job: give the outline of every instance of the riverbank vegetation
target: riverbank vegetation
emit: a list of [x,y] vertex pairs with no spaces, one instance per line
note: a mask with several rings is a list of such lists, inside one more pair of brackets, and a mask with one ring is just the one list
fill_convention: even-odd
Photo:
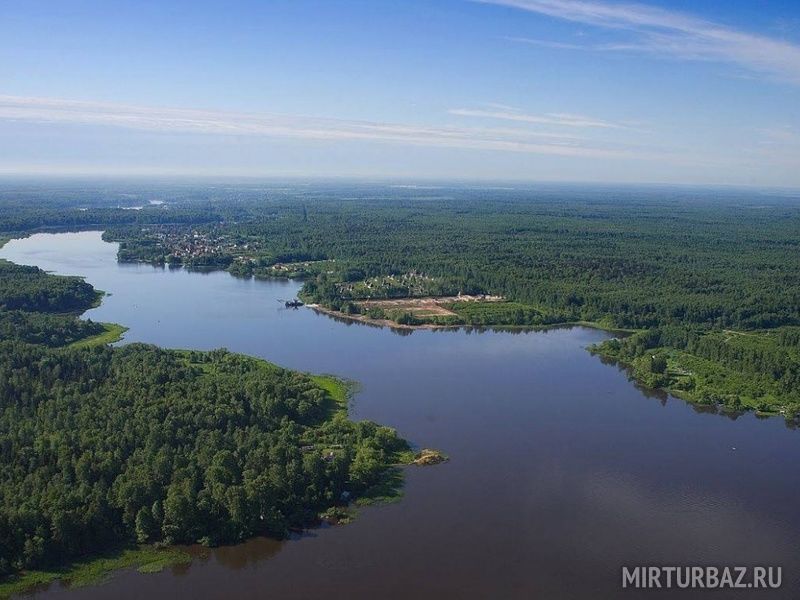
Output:
[[650,387],[667,389],[679,396],[700,404],[719,405],[730,411],[756,410],[763,414],[783,414],[789,422],[796,422],[800,416],[800,327],[790,327],[748,332],[726,330],[700,331],[675,327],[666,327],[643,331],[626,338],[609,340],[594,347],[592,351],[630,366],[633,378]]
[[393,468],[408,453],[408,444],[391,429],[369,422],[351,422],[346,415],[348,385],[329,376],[311,376],[223,350],[207,352],[168,350],[137,343],[118,348],[107,345],[123,328],[79,321],[73,312],[93,306],[97,296],[91,286],[79,279],[49,275],[37,269],[2,263],[0,270],[0,520],[0,578],[6,578],[3,595],[63,576],[76,583],[125,565],[150,570],[174,560],[157,549],[179,543],[229,544],[256,535],[285,536],[291,528],[314,524],[324,511],[358,498],[375,498],[375,488],[399,477]]
[[51,569],[22,572],[0,581],[0,599],[10,598],[50,584],[58,580],[65,582],[71,588],[82,587],[102,583],[115,571],[132,567],[143,573],[155,573],[172,566],[191,562],[191,556],[185,552],[176,548],[133,545],[109,551],[97,556],[91,555]]
[[101,296],[88,284],[78,277],[54,277],[35,267],[22,266],[0,260],[0,340],[14,340],[51,347],[61,347],[104,334],[107,329],[101,324],[75,318],[77,314],[95,305]]
[[37,267],[16,265],[0,259],[0,310],[6,311],[23,310],[31,312],[54,313],[81,312],[95,303],[100,295],[92,286],[79,277],[52,277]]
[[1,342],[0,347],[0,397],[5,408],[0,418],[3,433],[0,526],[3,571],[39,566],[130,538],[143,543],[232,543],[260,533],[283,537],[290,528],[312,523],[318,511],[335,504],[345,490],[355,496],[377,482],[383,470],[406,445],[392,430],[369,423],[352,423],[341,412],[328,419],[331,398],[307,376],[224,351],[182,353],[136,344],[120,348],[94,347],[59,352],[13,342]]
[[[489,188],[444,185],[432,190],[373,185],[318,183],[310,186],[207,188],[142,189],[136,202],[160,193],[168,202],[157,209],[148,208],[106,228],[105,239],[120,242],[120,259],[224,268],[239,276],[280,276],[284,265],[294,265],[286,272],[304,277],[303,299],[329,309],[377,323],[385,319],[402,326],[451,325],[526,327],[588,322],[613,330],[662,331],[669,327],[722,349],[717,335],[728,330],[759,337],[800,325],[800,200],[790,193],[660,187],[552,186]],[[398,310],[377,305],[378,300],[459,295],[499,295],[505,302],[439,305],[447,314],[422,310]],[[708,398],[727,395],[729,386],[722,385],[725,360],[668,335],[660,346],[678,357],[702,359],[720,376],[704,378]],[[773,369],[763,365],[759,374],[779,387],[759,399],[774,411],[783,410],[795,401],[780,384],[783,366]],[[65,225],[74,217],[63,203],[49,208],[48,226]],[[93,196],[91,211],[109,222],[120,216]]]
[[91,346],[112,344],[121,340],[128,328],[115,323],[95,323],[95,325],[99,325],[100,329],[95,333],[81,337],[68,345],[73,348],[78,348]]
[[[675,381],[643,376],[640,368],[632,371],[640,380],[704,402],[729,402],[735,377],[726,375],[727,359],[705,347],[728,348],[718,335],[724,331],[743,332],[769,343],[769,332],[800,325],[800,250],[795,235],[800,226],[800,206],[795,198],[757,196],[735,191],[705,193],[674,190],[606,190],[605,194],[493,191],[490,199],[485,192],[448,188],[451,198],[428,199],[423,192],[386,192],[381,200],[353,199],[355,194],[276,201],[267,208],[246,202],[220,209],[221,222],[195,229],[234,240],[240,252],[231,258],[234,264],[265,264],[288,258],[324,261],[325,268],[308,271],[302,298],[345,315],[398,325],[530,327],[579,322],[602,323],[605,328],[652,332],[672,328],[695,340],[690,344],[668,335],[658,347],[670,350],[670,364],[679,370],[694,366],[692,381],[681,375]],[[743,385],[738,394],[742,407],[783,413],[792,420],[794,397],[782,382],[786,359],[797,369],[795,355],[778,359],[778,353],[769,354],[778,362],[746,371],[750,387],[761,380],[757,394]],[[384,305],[379,301],[460,294],[501,296],[505,301],[437,303],[436,309]],[[155,235],[131,228],[109,230],[108,236],[132,247]],[[607,348],[603,353],[610,358],[616,354]],[[695,384],[696,391],[678,390]]]

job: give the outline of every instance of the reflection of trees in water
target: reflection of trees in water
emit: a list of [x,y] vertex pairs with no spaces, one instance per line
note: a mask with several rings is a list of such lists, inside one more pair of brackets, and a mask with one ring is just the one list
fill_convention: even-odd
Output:
[[[204,561],[211,559],[229,569],[238,570],[246,567],[272,558],[279,553],[285,542],[280,540],[264,537],[257,537],[236,545],[222,546],[214,548],[207,548],[199,546],[193,546],[187,549],[195,560],[200,559]],[[188,572],[192,563],[182,565],[175,565],[172,570],[173,575],[182,575]],[[300,534],[293,535],[289,539],[304,537]]]
[[237,570],[262,561],[267,560],[278,554],[282,548],[284,542],[275,539],[263,538],[255,538],[244,543],[233,546],[224,546],[213,549],[212,554],[213,558],[220,564],[231,569]]
[[[238,544],[210,548],[199,545],[194,545],[180,548],[192,556],[192,562],[172,565],[169,570],[173,576],[182,576],[188,574],[193,565],[200,565],[211,560],[228,569],[239,570],[271,559],[279,553],[288,541],[296,541],[318,535],[312,530],[305,530],[291,533],[288,540],[281,540],[265,537],[257,537]],[[329,526],[322,523],[320,527]]]
[[383,329],[387,328],[393,333],[400,336],[410,336],[414,331],[414,329],[406,328],[397,328],[386,326],[384,324],[344,317],[324,311],[313,309],[318,314],[323,315],[339,323],[349,326],[364,326],[379,329]]
[[[603,365],[615,366],[620,372],[624,372],[636,389],[649,399],[657,399],[662,406],[666,406],[668,401],[673,400],[686,404],[697,414],[705,414],[723,416],[733,421],[746,414],[749,411],[732,409],[721,404],[706,404],[696,403],[673,396],[665,390],[657,388],[650,388],[639,383],[634,377],[632,368],[626,366],[610,357],[598,355]],[[759,419],[767,419],[771,416],[755,412],[754,416]],[[795,429],[797,425],[786,422],[788,429]]]
[[311,307],[317,313],[347,326],[364,326],[379,329],[389,329],[393,334],[404,337],[412,335],[417,330],[430,331],[445,334],[456,332],[465,333],[469,335],[490,332],[495,332],[516,335],[535,333],[546,334],[552,331],[562,329],[572,329],[578,327],[583,327],[582,325],[568,324],[545,325],[539,326],[479,326],[471,325],[403,327],[396,327],[380,322],[374,322],[353,317],[349,317]]
[[663,390],[656,388],[650,388],[639,383],[633,379],[629,372],[629,377],[635,388],[641,392],[646,398],[658,400],[661,405],[665,406],[669,398],[669,394]]

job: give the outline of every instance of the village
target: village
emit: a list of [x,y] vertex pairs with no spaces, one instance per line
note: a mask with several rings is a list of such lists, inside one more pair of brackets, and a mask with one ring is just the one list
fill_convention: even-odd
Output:
[[231,236],[193,230],[189,232],[167,231],[150,231],[148,236],[156,242],[164,251],[167,262],[186,263],[211,257],[225,258],[229,261],[238,261],[247,262],[256,260],[253,256],[259,249],[259,244],[253,241],[243,242],[233,240]]

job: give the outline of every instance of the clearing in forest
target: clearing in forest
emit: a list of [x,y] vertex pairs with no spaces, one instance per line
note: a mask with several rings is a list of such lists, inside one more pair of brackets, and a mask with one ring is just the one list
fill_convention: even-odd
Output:
[[479,295],[461,295],[456,296],[388,299],[358,301],[357,303],[365,312],[375,308],[380,309],[386,312],[395,311],[407,312],[416,317],[455,316],[457,314],[447,307],[456,302],[498,302],[503,300],[502,296]]

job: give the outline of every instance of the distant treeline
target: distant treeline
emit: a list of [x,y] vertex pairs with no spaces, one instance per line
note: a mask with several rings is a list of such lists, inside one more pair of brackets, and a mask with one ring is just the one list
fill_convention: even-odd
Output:
[[185,210],[177,213],[166,208],[148,207],[139,210],[115,208],[44,208],[33,206],[28,206],[0,212],[0,232],[14,233],[35,231],[41,228],[60,229],[80,229],[118,225],[134,225],[168,223],[181,223],[185,224],[218,222],[222,218],[211,210]]
[[[260,247],[250,263],[231,266],[241,275],[252,274],[258,266],[297,260],[336,259],[306,290],[327,304],[343,301],[340,282],[414,272],[424,273],[441,292],[490,293],[574,320],[607,321],[616,327],[641,328],[678,324],[755,329],[800,324],[800,239],[800,203],[754,201],[734,203],[705,197],[673,199],[654,192],[639,199],[526,197],[503,192],[478,194],[465,192],[452,199],[411,199],[357,200],[338,197],[308,198],[288,203],[286,199],[247,201],[214,205],[223,222],[193,227]],[[140,227],[114,227],[107,236],[122,242],[121,252],[127,258],[163,259],[171,252]]]

